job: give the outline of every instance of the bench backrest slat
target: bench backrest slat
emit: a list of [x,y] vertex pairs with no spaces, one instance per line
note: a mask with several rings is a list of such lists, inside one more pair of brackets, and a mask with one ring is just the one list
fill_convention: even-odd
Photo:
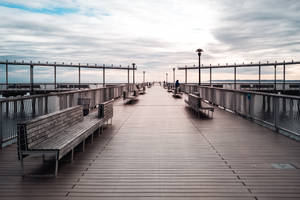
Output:
[[111,101],[104,102],[99,105],[98,113],[98,117],[101,118],[103,118],[105,121],[113,117],[113,100],[109,100]]
[[52,113],[38,117],[28,121],[18,124],[18,144],[20,150],[25,150],[29,149],[33,146],[42,142],[52,136],[77,123],[83,120],[82,106],[77,106],[69,108],[63,110]]
[[201,108],[201,98],[199,96],[192,94],[188,94],[188,100],[190,103],[192,105],[199,108],[200,106]]

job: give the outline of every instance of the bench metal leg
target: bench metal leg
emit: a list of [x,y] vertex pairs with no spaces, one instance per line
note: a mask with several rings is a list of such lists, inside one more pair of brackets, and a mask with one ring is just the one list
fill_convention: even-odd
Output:
[[25,174],[24,167],[23,155],[21,153],[20,158],[21,164],[22,176],[26,175]]
[[103,134],[102,133],[102,124],[99,128],[99,135]]
[[58,173],[58,157],[56,155],[55,167],[55,171],[54,176],[56,177]]
[[70,163],[73,163],[74,157],[74,148],[73,150],[72,148],[71,153]]
[[93,143],[94,139],[94,133],[92,133],[91,136],[91,143]]
[[86,151],[85,150],[85,140],[83,140],[82,148],[82,152]]

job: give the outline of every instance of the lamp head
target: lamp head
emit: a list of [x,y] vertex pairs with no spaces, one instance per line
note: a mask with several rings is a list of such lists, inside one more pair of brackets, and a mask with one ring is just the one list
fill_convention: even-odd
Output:
[[199,48],[199,49],[196,50],[196,52],[198,53],[199,57],[203,51],[204,52],[203,50]]

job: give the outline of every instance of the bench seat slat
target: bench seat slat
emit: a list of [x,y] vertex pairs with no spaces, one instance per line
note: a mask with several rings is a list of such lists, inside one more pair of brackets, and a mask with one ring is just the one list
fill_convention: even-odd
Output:
[[94,118],[90,117],[86,117],[83,121],[71,127],[66,129],[59,134],[55,135],[52,137],[47,139],[47,140],[32,147],[31,150],[57,150],[61,151],[59,157],[63,156],[62,152],[67,148],[73,148],[83,141],[85,139],[99,127],[103,121],[104,120],[99,120],[96,115],[96,113],[92,113],[92,114]]

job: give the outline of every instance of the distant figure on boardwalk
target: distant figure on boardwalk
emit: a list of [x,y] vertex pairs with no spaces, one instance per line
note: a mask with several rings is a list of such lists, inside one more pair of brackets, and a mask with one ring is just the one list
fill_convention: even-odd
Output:
[[175,94],[177,94],[179,92],[178,89],[180,85],[179,80],[176,80],[175,85]]

